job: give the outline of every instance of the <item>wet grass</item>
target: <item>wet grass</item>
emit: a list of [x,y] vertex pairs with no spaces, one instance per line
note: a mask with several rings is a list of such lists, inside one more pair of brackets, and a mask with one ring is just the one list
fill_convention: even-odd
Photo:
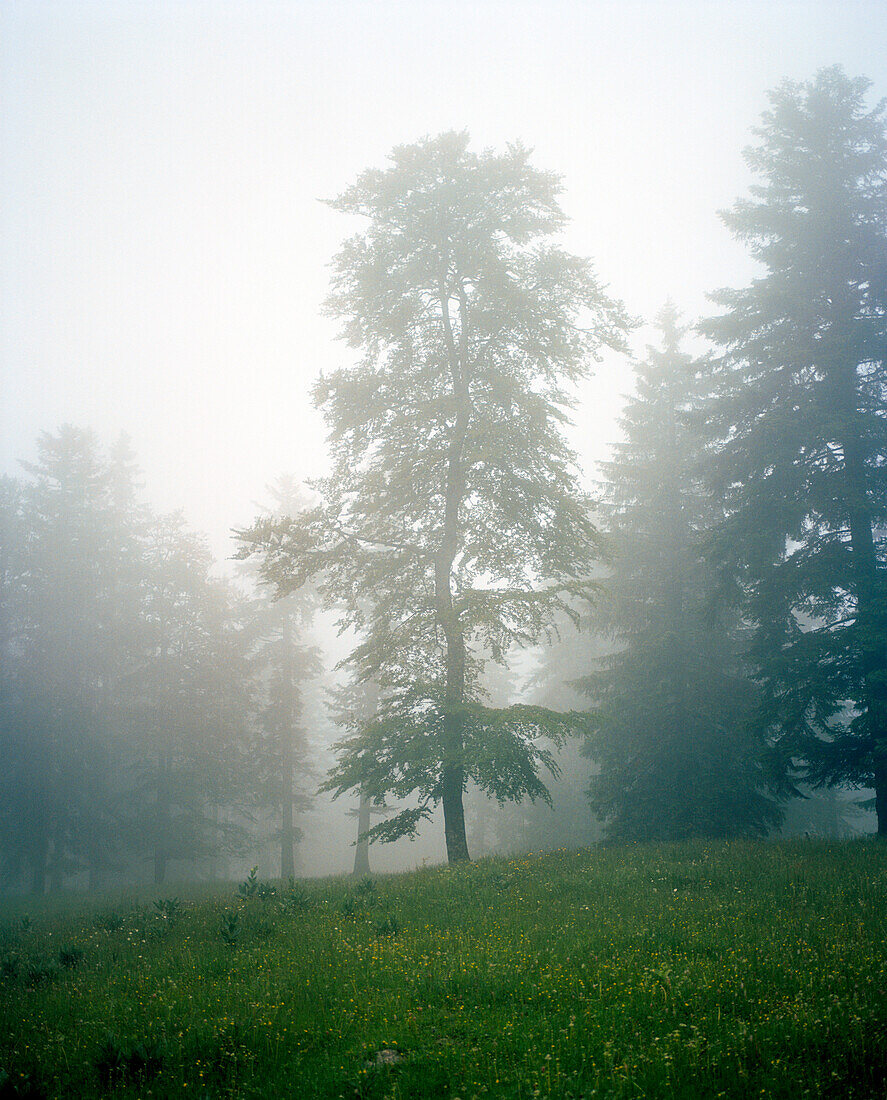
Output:
[[143,904],[103,901],[86,910],[0,911],[0,1097],[287,1097],[310,1098],[634,1097],[873,1098],[887,1096],[887,845],[870,840],[841,843],[690,844],[547,854],[368,880],[259,885],[249,897],[232,886],[211,897],[168,896]]

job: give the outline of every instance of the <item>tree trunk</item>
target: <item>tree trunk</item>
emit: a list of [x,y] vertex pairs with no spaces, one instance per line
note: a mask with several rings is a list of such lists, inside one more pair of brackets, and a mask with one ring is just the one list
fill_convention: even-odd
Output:
[[163,884],[165,880],[167,867],[167,857],[165,852],[160,847],[155,851],[154,866],[154,884],[159,885]]
[[466,836],[463,801],[464,771],[460,765],[446,765],[443,772],[442,796],[448,863],[453,864],[470,860]]
[[282,817],[281,840],[281,878],[286,879],[295,877],[294,836],[293,745],[292,740],[292,730],[287,730],[284,735],[285,739],[282,766]]
[[167,848],[169,824],[169,794],[168,777],[170,765],[168,756],[163,755],[159,761],[158,774],[157,807],[157,834],[155,838],[154,871],[154,885],[160,885],[165,881],[168,859],[168,852]]
[[877,836],[882,837],[887,837],[887,768],[882,764],[875,767],[875,777],[874,781],[875,791],[875,804],[877,819]]
[[283,733],[282,760],[282,817],[281,840],[281,878],[286,879],[295,877],[294,794],[294,766],[295,762],[294,741],[296,732],[297,706],[295,683],[295,648],[291,632],[291,624],[288,620],[283,627],[286,644],[286,678],[284,688],[286,695],[286,723]]
[[60,893],[64,884],[64,873],[62,867],[62,862],[64,851],[64,846],[60,838],[60,830],[58,826],[53,837],[52,856],[50,861],[49,882],[50,893]]
[[88,890],[92,892],[105,888],[107,878],[106,871],[106,865],[100,855],[94,855],[90,863],[89,867]]
[[370,799],[361,787],[358,815],[358,834],[353,872],[355,877],[370,874],[369,851],[369,844],[364,834],[370,829],[371,817],[371,810]]
[[437,616],[446,640],[446,673],[442,768],[442,798],[448,862],[452,864],[470,860],[465,829],[463,798],[465,777],[463,762],[463,721],[460,709],[465,700],[465,640],[453,601],[451,582],[452,569],[460,546],[459,511],[465,492],[465,472],[463,466],[463,452],[471,414],[470,394],[465,374],[467,311],[463,293],[459,295],[460,319],[460,345],[457,350],[450,315],[449,296],[442,277],[439,288],[442,320],[456,410],[448,451],[442,541],[435,562],[435,599]]

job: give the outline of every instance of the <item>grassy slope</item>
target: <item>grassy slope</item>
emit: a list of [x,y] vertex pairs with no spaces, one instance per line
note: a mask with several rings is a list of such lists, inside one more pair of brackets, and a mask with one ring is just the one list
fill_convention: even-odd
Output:
[[25,929],[7,913],[0,953],[0,1096],[87,1096],[386,1097],[792,1097],[877,1097],[887,1095],[887,844],[858,841],[846,843],[687,844],[531,856],[378,879],[370,890],[343,880],[298,885],[267,900],[237,900],[233,888],[164,916],[152,905],[39,916]]

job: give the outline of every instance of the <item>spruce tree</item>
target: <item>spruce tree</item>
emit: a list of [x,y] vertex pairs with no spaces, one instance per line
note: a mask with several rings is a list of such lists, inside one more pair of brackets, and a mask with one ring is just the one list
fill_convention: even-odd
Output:
[[700,481],[699,441],[692,422],[696,362],[680,349],[681,330],[675,308],[668,306],[657,319],[663,343],[636,366],[636,392],[628,401],[621,423],[625,436],[603,468],[607,483],[602,509],[611,572],[602,583],[602,600],[595,625],[610,634],[613,650],[581,684],[592,699],[593,732],[586,750],[601,768],[590,785],[592,804],[613,838],[654,840],[762,833],[779,815],[769,794],[764,750],[747,725],[754,689],[743,674],[736,620],[713,601],[714,576],[703,560],[700,539],[718,512]]
[[[257,679],[255,737],[250,754],[258,801],[271,810],[275,821],[273,833],[280,846],[280,877],[287,879],[296,875],[296,851],[303,834],[296,821],[312,804],[306,787],[317,783],[305,719],[309,693],[323,670],[319,649],[312,642],[310,631],[318,600],[308,587],[277,600],[268,586],[259,584],[248,606],[252,669]],[[298,480],[285,474],[267,488],[270,499],[268,517],[296,516],[310,505],[310,496]],[[256,562],[243,562],[241,572],[258,581]]]
[[746,610],[756,629],[753,654],[764,695],[760,721],[789,756],[806,759],[813,782],[875,787],[879,833],[887,833],[887,330],[887,140],[884,102],[867,106],[868,80],[848,78],[840,68],[829,68],[805,84],[786,83],[774,91],[747,159],[760,181],[723,218],[760,264],[762,273],[743,289],[721,291],[713,298],[724,310],[703,327],[722,351],[713,364],[705,416],[712,430],[713,480],[729,511],[712,550],[746,595]]

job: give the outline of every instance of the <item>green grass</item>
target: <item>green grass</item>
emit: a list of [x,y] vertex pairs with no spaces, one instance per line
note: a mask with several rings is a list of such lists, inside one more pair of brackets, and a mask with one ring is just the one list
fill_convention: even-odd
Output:
[[32,911],[24,928],[20,908],[0,913],[0,1097],[210,1096],[294,1098],[659,1097],[875,1098],[887,1094],[887,844],[867,842],[720,843],[621,848],[484,861],[453,870],[434,869],[357,884],[344,879],[282,886],[273,897],[241,897],[233,885],[213,896],[160,905],[104,902],[88,911]]

